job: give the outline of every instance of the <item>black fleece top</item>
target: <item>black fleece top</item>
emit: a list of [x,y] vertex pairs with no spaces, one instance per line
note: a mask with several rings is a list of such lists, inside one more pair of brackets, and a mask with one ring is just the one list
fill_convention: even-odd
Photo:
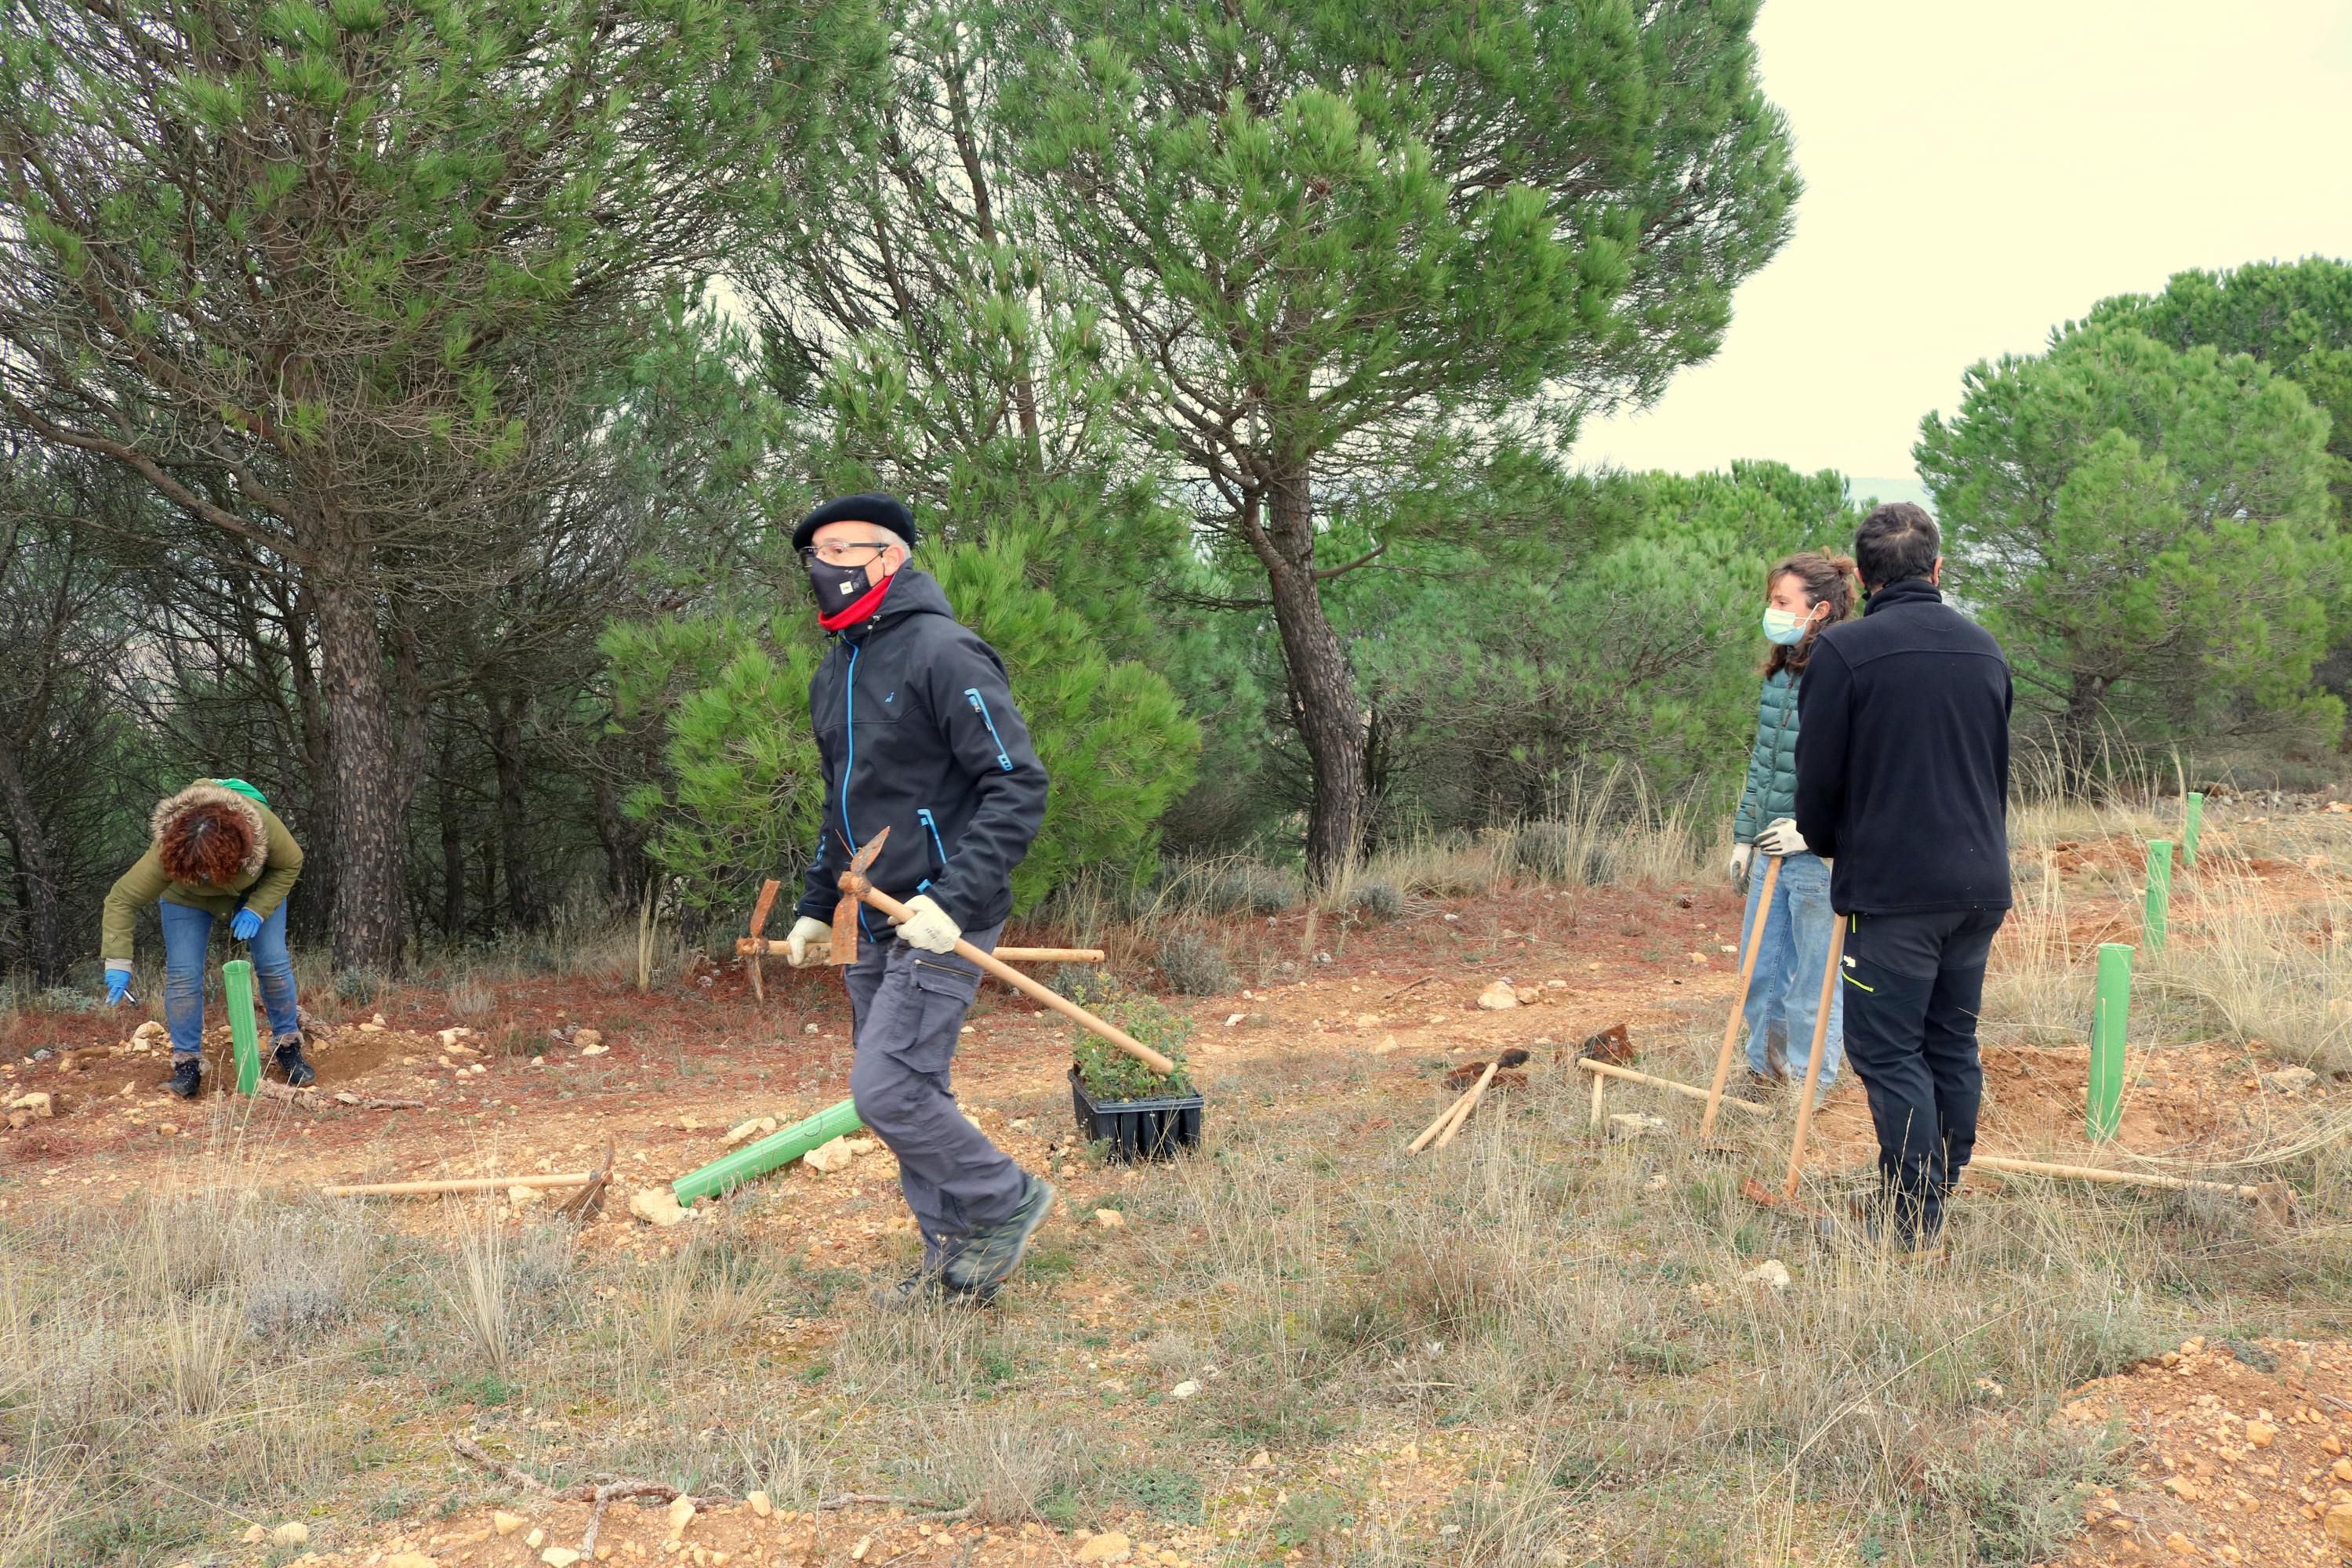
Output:
[[2005,815],[2009,783],[2011,683],[2003,653],[1990,634],[1943,603],[1937,587],[1922,578],[1885,584],[1871,596],[1864,618],[1830,626],[1819,634],[1800,693],[1795,820],[1812,852],[1834,859],[1831,900],[1836,912],[1880,914],[2010,908],[2011,893]]
[[[887,826],[890,837],[867,877],[877,889],[902,900],[927,892],[966,931],[1003,922],[1013,907],[1010,878],[1042,825],[1048,786],[997,654],[973,632],[957,622],[942,590],[928,574],[905,566],[871,617],[842,631],[810,682],[811,716],[825,776],[824,826],[796,912],[828,921],[840,897],[837,881],[856,848]],[[866,909],[860,912],[870,938],[889,936],[884,917]]]

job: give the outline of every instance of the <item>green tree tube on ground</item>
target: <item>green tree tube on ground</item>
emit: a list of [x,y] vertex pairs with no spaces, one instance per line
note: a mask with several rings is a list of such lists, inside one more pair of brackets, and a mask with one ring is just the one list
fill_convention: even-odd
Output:
[[800,1122],[748,1145],[673,1182],[673,1194],[681,1205],[689,1205],[698,1198],[722,1194],[758,1177],[833,1140],[864,1127],[852,1100],[844,1100]]

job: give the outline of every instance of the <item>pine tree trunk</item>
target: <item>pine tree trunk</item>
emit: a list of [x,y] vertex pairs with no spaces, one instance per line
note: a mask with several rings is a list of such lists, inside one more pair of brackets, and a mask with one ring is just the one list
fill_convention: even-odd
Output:
[[398,969],[403,958],[403,826],[399,805],[406,795],[394,774],[405,763],[394,752],[374,597],[364,583],[363,546],[337,561],[321,560],[315,585],[322,692],[327,714],[327,736],[336,789],[337,883],[334,891],[334,944],[338,963],[346,967],[389,971]]
[[620,810],[621,797],[609,772],[600,766],[594,777],[594,818],[598,837],[606,858],[608,900],[614,913],[622,913],[636,906],[646,877],[642,837]]
[[0,796],[4,796],[19,887],[20,904],[26,914],[28,960],[37,979],[45,985],[62,984],[66,978],[68,959],[64,950],[56,866],[47,835],[22,774],[16,747],[5,735],[0,735]]
[[530,868],[527,833],[528,826],[521,718],[524,700],[519,696],[490,695],[488,704],[491,719],[490,742],[494,758],[502,857],[505,862],[507,918],[520,930],[538,930],[544,922],[544,912]]
[[1308,880],[1318,887],[1343,869],[1362,846],[1367,813],[1364,724],[1345,650],[1321,604],[1314,569],[1314,539],[1307,469],[1302,464],[1269,487],[1265,544],[1259,550],[1283,646],[1296,721],[1309,757],[1312,782],[1306,857]]
[[457,727],[453,720],[446,725],[438,773],[436,807],[441,846],[442,903],[441,922],[444,936],[454,939],[463,936],[467,917],[467,874],[461,805],[457,784]]
[[337,889],[341,882],[334,755],[327,710],[312,651],[317,619],[311,610],[316,597],[306,588],[297,588],[287,606],[289,668],[300,724],[303,764],[308,783],[306,810],[295,831],[305,851],[300,899],[289,908],[289,923],[307,938],[332,937]]

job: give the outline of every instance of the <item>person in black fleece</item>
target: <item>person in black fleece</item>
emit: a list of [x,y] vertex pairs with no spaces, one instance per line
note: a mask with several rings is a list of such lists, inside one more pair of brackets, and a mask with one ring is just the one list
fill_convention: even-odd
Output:
[[887,922],[860,906],[856,958],[844,974],[853,1008],[852,1096],[858,1114],[898,1159],[902,1189],[925,1242],[922,1267],[881,1297],[894,1307],[949,1297],[988,1300],[1015,1268],[1055,1201],[1053,1187],[1023,1171],[956,1107],[950,1073],[963,1018],[980,981],[979,967],[955,950],[960,940],[992,952],[1013,901],[1010,878],[1042,825],[1049,786],[995,651],[958,620],[936,580],[906,563],[919,538],[909,509],[891,496],[861,493],[827,502],[801,520],[793,534],[825,630],[837,640],[810,681],[810,707],[825,781],[820,834],[785,949],[795,968],[827,963],[839,878],[860,845],[890,829],[867,879],[908,907]]
[[1880,1145],[1881,1190],[1862,1218],[1868,1233],[1909,1248],[1932,1244],[1942,1224],[1944,1203],[1972,1152],[1982,1081],[1976,1034],[1989,948],[2012,901],[2006,826],[2011,688],[2009,668],[1994,637],[1942,602],[1939,530],[1922,508],[1892,502],[1874,509],[1859,527],[1853,556],[1869,599],[1864,617],[1819,633],[1801,694],[1794,820],[1804,847],[1832,862],[1831,905],[1846,924],[1843,965],[1846,1055],[1867,1094]]

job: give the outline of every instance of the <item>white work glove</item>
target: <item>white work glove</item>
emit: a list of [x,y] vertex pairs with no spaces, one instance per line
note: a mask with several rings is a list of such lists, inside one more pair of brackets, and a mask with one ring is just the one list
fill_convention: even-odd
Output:
[[1791,818],[1780,818],[1769,824],[1759,837],[1757,847],[1769,855],[1779,858],[1807,852],[1809,847]]
[[908,901],[904,915],[892,917],[891,923],[898,928],[900,937],[914,947],[936,953],[951,952],[961,934],[961,928],[929,895],[919,895]]
[[789,964],[795,969],[821,964],[829,961],[832,928],[829,922],[803,915],[797,918],[785,941],[786,954]]
[[1752,844],[1742,844],[1735,847],[1728,866],[1728,874],[1736,885],[1744,887],[1748,880],[1756,850]]

